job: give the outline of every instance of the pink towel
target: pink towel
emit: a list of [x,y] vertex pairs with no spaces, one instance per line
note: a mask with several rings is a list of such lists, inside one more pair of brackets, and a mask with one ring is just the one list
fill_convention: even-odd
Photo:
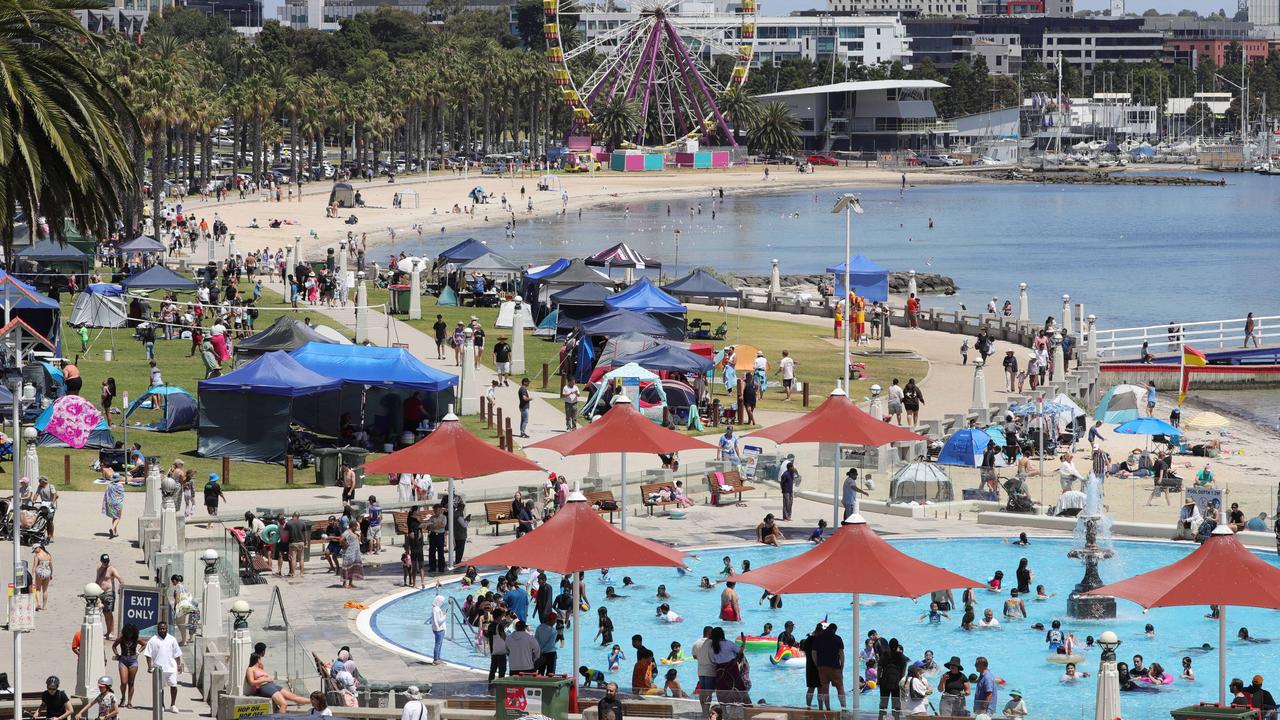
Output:
[[79,449],[85,446],[94,428],[103,420],[98,410],[91,402],[77,395],[67,395],[55,401],[50,419],[44,430],[73,448]]

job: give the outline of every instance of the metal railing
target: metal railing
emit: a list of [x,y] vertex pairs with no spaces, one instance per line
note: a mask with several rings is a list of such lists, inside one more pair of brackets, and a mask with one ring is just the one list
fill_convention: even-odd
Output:
[[466,620],[466,612],[454,597],[446,595],[449,608],[449,640],[456,640],[459,629],[462,634],[473,647],[478,649],[482,647],[479,637],[479,629],[472,627]]
[[1253,336],[1246,337],[1245,328],[1247,317],[1229,319],[1114,329],[1096,329],[1098,355],[1103,358],[1115,358],[1141,355],[1144,345],[1151,354],[1180,352],[1183,343],[1199,350],[1217,350],[1240,349],[1253,346],[1280,343],[1280,316],[1254,316]]

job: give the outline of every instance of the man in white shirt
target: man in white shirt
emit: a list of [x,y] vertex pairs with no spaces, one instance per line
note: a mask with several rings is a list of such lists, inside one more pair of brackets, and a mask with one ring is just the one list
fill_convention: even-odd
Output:
[[168,626],[166,622],[162,621],[157,624],[156,634],[147,643],[142,655],[147,659],[148,671],[155,667],[159,667],[162,672],[162,683],[168,686],[170,690],[170,704],[169,711],[177,712],[176,700],[177,696],[177,676],[182,664],[182,651],[177,639],[173,636],[168,634]]
[[795,378],[795,371],[796,361],[790,357],[788,350],[783,350],[778,369],[774,373],[781,373],[783,387],[785,392],[785,397],[784,401],[790,401],[792,398],[792,390]]
[[576,410],[580,395],[579,390],[573,378],[570,376],[561,392],[564,407],[566,431],[570,431],[577,428],[577,414]]

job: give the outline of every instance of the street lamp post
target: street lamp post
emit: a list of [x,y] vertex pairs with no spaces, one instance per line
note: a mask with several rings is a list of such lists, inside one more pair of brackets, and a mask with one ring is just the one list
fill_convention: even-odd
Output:
[[1102,649],[1097,677],[1097,695],[1095,705],[1095,720],[1113,720],[1121,716],[1119,692],[1119,681],[1116,651],[1121,643],[1114,632],[1108,630],[1100,634],[1098,642]]

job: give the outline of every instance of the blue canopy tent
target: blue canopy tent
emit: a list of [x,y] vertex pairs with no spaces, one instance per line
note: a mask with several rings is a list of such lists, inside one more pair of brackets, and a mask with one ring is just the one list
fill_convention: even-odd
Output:
[[[862,255],[858,254],[853,257],[849,264],[849,281],[853,291],[870,302],[886,302],[888,298],[888,270]],[[837,287],[844,282],[845,263],[826,268],[826,272],[834,274]]]
[[401,432],[404,401],[416,392],[421,394],[425,417],[433,422],[441,419],[455,401],[455,389],[459,382],[459,377],[428,367],[405,349],[354,345],[335,345],[309,343],[289,353],[297,363],[319,375],[343,381],[338,413],[331,408],[317,421],[327,423],[318,430],[336,435],[344,418],[352,424],[359,424],[373,435],[389,438]]
[[674,297],[735,298],[740,297],[738,292],[703,269],[699,268],[682,278],[661,288]]
[[118,246],[117,251],[121,254],[125,254],[137,252],[150,253],[160,253],[166,250],[165,245],[152,237],[145,235],[140,235]]
[[[196,426],[198,411],[198,402],[186,390],[179,387],[166,385],[149,388],[136,399],[125,411],[122,421],[132,428],[162,432],[173,432],[190,429]],[[159,417],[150,423],[128,422],[134,413],[141,410],[153,410],[158,412]]]
[[682,340],[685,335],[685,315],[687,310],[681,302],[653,284],[647,277],[640,280],[624,290],[608,297],[605,301],[607,307],[614,310],[628,310],[649,315],[662,324],[666,330],[665,336]]
[[162,289],[189,292],[195,292],[197,288],[196,282],[160,265],[155,266],[134,274],[124,279],[120,284],[123,289],[129,291],[140,291]]
[[436,265],[441,266],[447,264],[462,264],[480,257],[490,252],[489,248],[482,242],[473,238],[469,238],[443,251],[437,256]]
[[[343,381],[308,370],[283,350],[267,352],[231,373],[199,383],[199,424],[197,430],[197,451],[200,455],[270,463],[282,463],[289,453],[290,424],[320,430],[318,421],[339,401]],[[243,419],[252,417],[254,422],[246,423]]]
[[[44,431],[53,416],[54,405],[50,404],[39,416],[33,424],[38,434],[36,443],[40,447],[69,447],[62,440]],[[106,418],[102,418],[91,432],[85,446],[86,448],[103,449],[113,448],[115,441],[108,424]]]
[[964,429],[955,433],[944,443],[937,460],[937,464],[970,467],[980,467],[984,449],[992,442],[992,438],[984,431],[980,429]]
[[541,268],[535,269],[525,273],[525,279],[537,281],[560,273],[567,269],[571,261],[565,258],[561,258]]
[[713,365],[711,359],[688,350],[670,345],[660,344],[643,351],[618,358],[613,361],[615,365],[624,365],[628,363],[634,363],[648,370],[659,371],[673,371],[693,375],[709,372]]
[[667,329],[656,319],[648,315],[623,309],[617,309],[579,322],[578,326],[583,336],[599,336],[610,337],[632,332],[636,332],[654,337],[667,337]]
[[605,301],[613,293],[610,287],[595,283],[581,283],[556,292],[549,296],[549,301],[556,310],[557,321],[562,328],[571,328],[578,322],[607,311]]

